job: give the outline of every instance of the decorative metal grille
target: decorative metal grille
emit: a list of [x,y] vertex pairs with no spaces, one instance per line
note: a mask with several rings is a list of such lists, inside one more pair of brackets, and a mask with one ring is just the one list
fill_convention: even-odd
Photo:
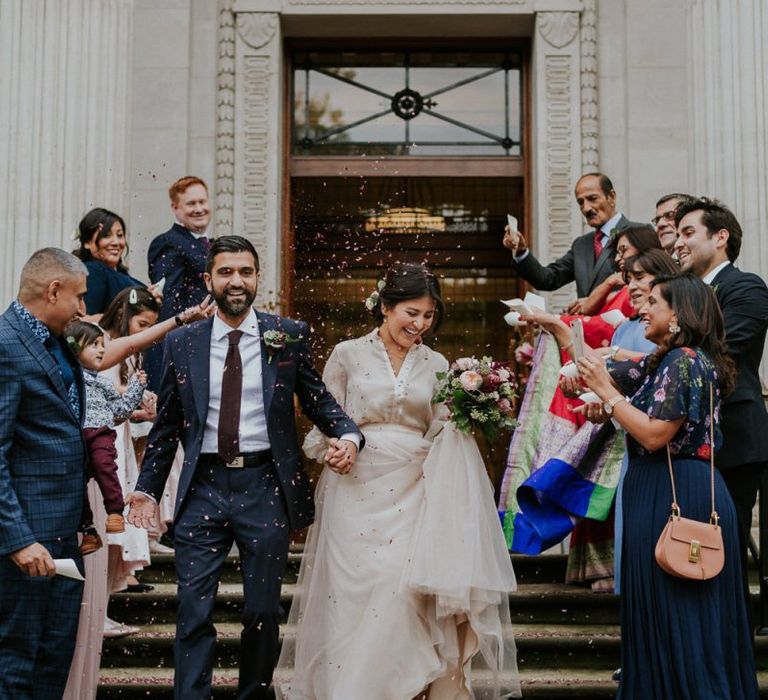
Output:
[[293,151],[300,154],[445,155],[521,155],[522,103],[521,58],[518,52],[473,53],[469,52],[337,53],[301,52],[294,55],[293,90]]

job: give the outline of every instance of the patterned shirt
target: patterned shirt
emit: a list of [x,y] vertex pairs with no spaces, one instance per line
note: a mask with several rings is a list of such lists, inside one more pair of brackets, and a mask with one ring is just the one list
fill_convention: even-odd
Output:
[[130,378],[125,393],[121,395],[109,379],[89,370],[84,370],[84,377],[86,392],[86,414],[84,428],[113,427],[128,418],[141,402],[143,396],[145,384],[141,383],[135,375]]
[[[64,375],[60,363],[53,351],[49,348],[48,344],[49,338],[58,343],[58,338],[53,337],[48,327],[36,317],[18,301],[14,299],[12,306],[21,319],[28,325],[34,334],[44,345],[53,356],[54,360],[62,373],[62,378],[64,381]],[[73,412],[78,420],[80,419],[80,400],[78,388],[76,381],[72,381],[68,389],[68,400]],[[62,357],[66,360],[62,350]],[[66,381],[64,383],[66,387]]]

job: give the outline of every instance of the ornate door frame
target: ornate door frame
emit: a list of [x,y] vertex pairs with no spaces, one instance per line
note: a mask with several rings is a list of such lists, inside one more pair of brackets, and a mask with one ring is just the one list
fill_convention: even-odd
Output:
[[[238,232],[253,241],[262,259],[262,278],[258,304],[278,303],[282,272],[285,179],[284,60],[281,16],[324,14],[329,20],[339,13],[369,14],[373,5],[395,14],[417,11],[422,14],[495,12],[503,5],[505,14],[533,17],[531,117],[530,121],[532,214],[534,250],[545,262],[564,253],[583,226],[573,201],[573,187],[580,174],[599,169],[598,136],[597,45],[596,0],[409,0],[408,4],[367,0],[219,0],[215,206],[217,235]],[[568,288],[551,295],[551,303],[562,306],[573,292]]]

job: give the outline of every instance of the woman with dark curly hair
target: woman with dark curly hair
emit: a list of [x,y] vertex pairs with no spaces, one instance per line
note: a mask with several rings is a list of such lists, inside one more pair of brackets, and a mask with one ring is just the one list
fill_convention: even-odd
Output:
[[[587,416],[596,419],[606,411],[626,429],[629,461],[623,494],[624,541],[623,546],[621,612],[622,638],[622,678],[617,698],[677,699],[682,698],[758,698],[758,692],[745,599],[743,595],[737,521],[733,502],[719,472],[714,473],[715,503],[724,542],[725,566],[717,576],[704,580],[681,579],[663,571],[655,560],[654,547],[669,517],[673,495],[668,463],[669,450],[678,501],[685,517],[705,522],[710,521],[711,501],[710,455],[721,442],[719,427],[720,395],[733,389],[735,368],[725,349],[722,315],[712,290],[697,277],[687,274],[657,278],[640,315],[646,327],[645,336],[659,348],[639,362],[614,363],[610,376],[601,357],[595,352],[578,361],[581,378],[604,404],[585,404]],[[714,446],[709,435],[714,421]]]

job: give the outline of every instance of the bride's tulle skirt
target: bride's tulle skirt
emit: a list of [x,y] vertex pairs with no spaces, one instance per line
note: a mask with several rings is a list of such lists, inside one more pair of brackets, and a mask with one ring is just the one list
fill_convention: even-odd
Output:
[[[317,486],[317,518],[309,533],[288,628],[274,680],[278,698],[288,700],[409,700],[429,687],[429,700],[483,699],[519,695],[515,649],[509,620],[508,595],[516,585],[485,468],[474,441],[448,424],[432,443],[415,430],[389,424],[365,425],[366,444],[351,473],[343,476],[326,469]],[[482,657],[483,681],[471,689],[470,662],[478,651]]]

